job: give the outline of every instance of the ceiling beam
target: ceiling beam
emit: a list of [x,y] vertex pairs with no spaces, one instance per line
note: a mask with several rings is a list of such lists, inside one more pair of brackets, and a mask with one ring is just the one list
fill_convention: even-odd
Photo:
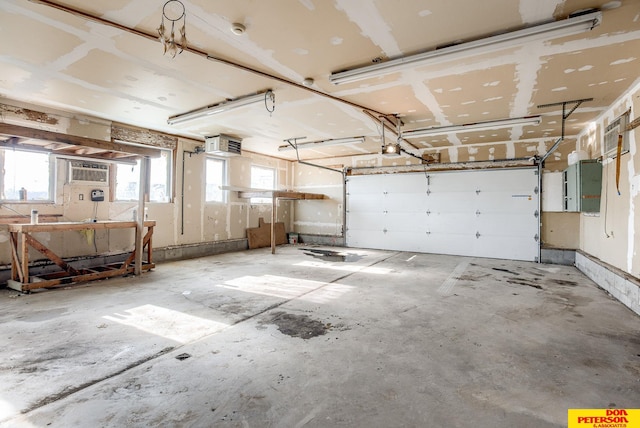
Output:
[[31,139],[56,142],[98,149],[108,151],[114,151],[148,157],[160,157],[160,150],[155,148],[129,145],[120,143],[70,135],[44,130],[4,123],[0,123],[0,134]]

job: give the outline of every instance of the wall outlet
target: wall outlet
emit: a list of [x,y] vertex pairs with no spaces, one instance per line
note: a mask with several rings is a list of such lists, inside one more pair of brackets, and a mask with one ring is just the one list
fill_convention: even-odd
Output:
[[79,193],[78,198],[80,201],[84,200],[84,194],[80,194]]

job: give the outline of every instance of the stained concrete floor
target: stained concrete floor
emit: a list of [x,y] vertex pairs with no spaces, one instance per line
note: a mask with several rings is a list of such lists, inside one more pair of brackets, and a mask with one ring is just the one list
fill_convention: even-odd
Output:
[[4,427],[222,427],[564,427],[568,408],[638,407],[640,400],[640,318],[613,299],[573,267],[447,256],[348,249],[337,255],[323,252],[329,248],[296,246],[280,246],[275,256],[265,249],[162,264],[142,277],[119,278],[24,295],[8,290],[0,290],[0,425]]

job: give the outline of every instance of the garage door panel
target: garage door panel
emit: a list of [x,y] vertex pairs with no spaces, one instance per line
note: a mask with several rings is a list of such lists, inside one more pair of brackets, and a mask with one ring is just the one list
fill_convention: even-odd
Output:
[[417,229],[426,230],[426,226],[424,221],[420,221],[425,217],[422,213],[410,212],[388,212],[383,217],[383,223],[387,229],[391,230],[408,231],[412,231]]
[[426,248],[425,252],[434,253],[455,255],[470,256],[474,255],[473,247],[470,248],[469,243],[474,235],[461,233],[443,233],[433,232],[429,234],[424,246]]
[[382,197],[381,202],[385,208],[392,208],[398,210],[419,211],[423,209],[426,205],[425,195],[419,193],[417,194],[406,193],[393,194],[387,194]]
[[[494,258],[522,260],[534,260],[537,256],[537,243],[532,236],[528,237],[508,236],[481,236],[478,241],[475,247],[474,256],[483,257],[487,257],[485,254],[489,252],[494,254]],[[523,245],[523,239],[528,239],[531,245],[527,246]]]
[[506,180],[499,173],[500,171],[493,170],[475,171],[476,182],[474,186],[482,191],[498,190],[506,192],[522,188],[524,184],[532,184],[531,189],[533,190],[537,185],[537,168],[530,168],[528,169],[513,169],[506,171],[510,178]]
[[347,183],[347,245],[373,248],[526,260],[536,260],[538,252],[538,244],[535,239],[538,232],[538,218],[533,214],[538,210],[536,168],[525,169],[439,172],[426,174],[416,173],[350,177]]
[[380,230],[349,230],[347,233],[347,237],[348,245],[352,247],[378,249],[385,249],[384,233]]
[[351,219],[349,223],[358,226],[356,227],[348,227],[348,230],[360,230],[367,231],[382,230],[383,228],[379,226],[382,220],[379,212],[369,211],[357,211],[355,212],[350,212],[346,215]]
[[534,223],[530,220],[535,218],[534,216],[505,214],[495,214],[491,216],[486,216],[480,215],[477,220],[476,225],[479,232],[486,235],[507,236],[529,236],[533,237],[537,232],[537,225],[533,224],[529,226],[523,226],[527,223]]
[[433,232],[437,231],[440,233],[471,233],[475,228],[475,217],[470,213],[442,213],[428,216],[428,224]]
[[403,231],[395,232],[387,232],[384,237],[387,248],[398,251],[408,251],[425,252],[424,245],[424,236],[411,231]]
[[382,211],[380,199],[381,199],[381,195],[367,194],[354,194],[352,195],[348,195],[347,200],[347,210],[351,212],[367,212]]

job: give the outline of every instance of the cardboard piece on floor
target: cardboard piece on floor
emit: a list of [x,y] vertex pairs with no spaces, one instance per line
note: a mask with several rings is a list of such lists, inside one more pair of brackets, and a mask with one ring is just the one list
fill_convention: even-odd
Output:
[[[247,234],[249,249],[262,248],[271,246],[271,223],[265,223],[263,218],[259,218],[259,226],[256,228],[246,228]],[[275,235],[276,245],[286,244],[287,240],[284,223],[280,222],[275,222]]]

